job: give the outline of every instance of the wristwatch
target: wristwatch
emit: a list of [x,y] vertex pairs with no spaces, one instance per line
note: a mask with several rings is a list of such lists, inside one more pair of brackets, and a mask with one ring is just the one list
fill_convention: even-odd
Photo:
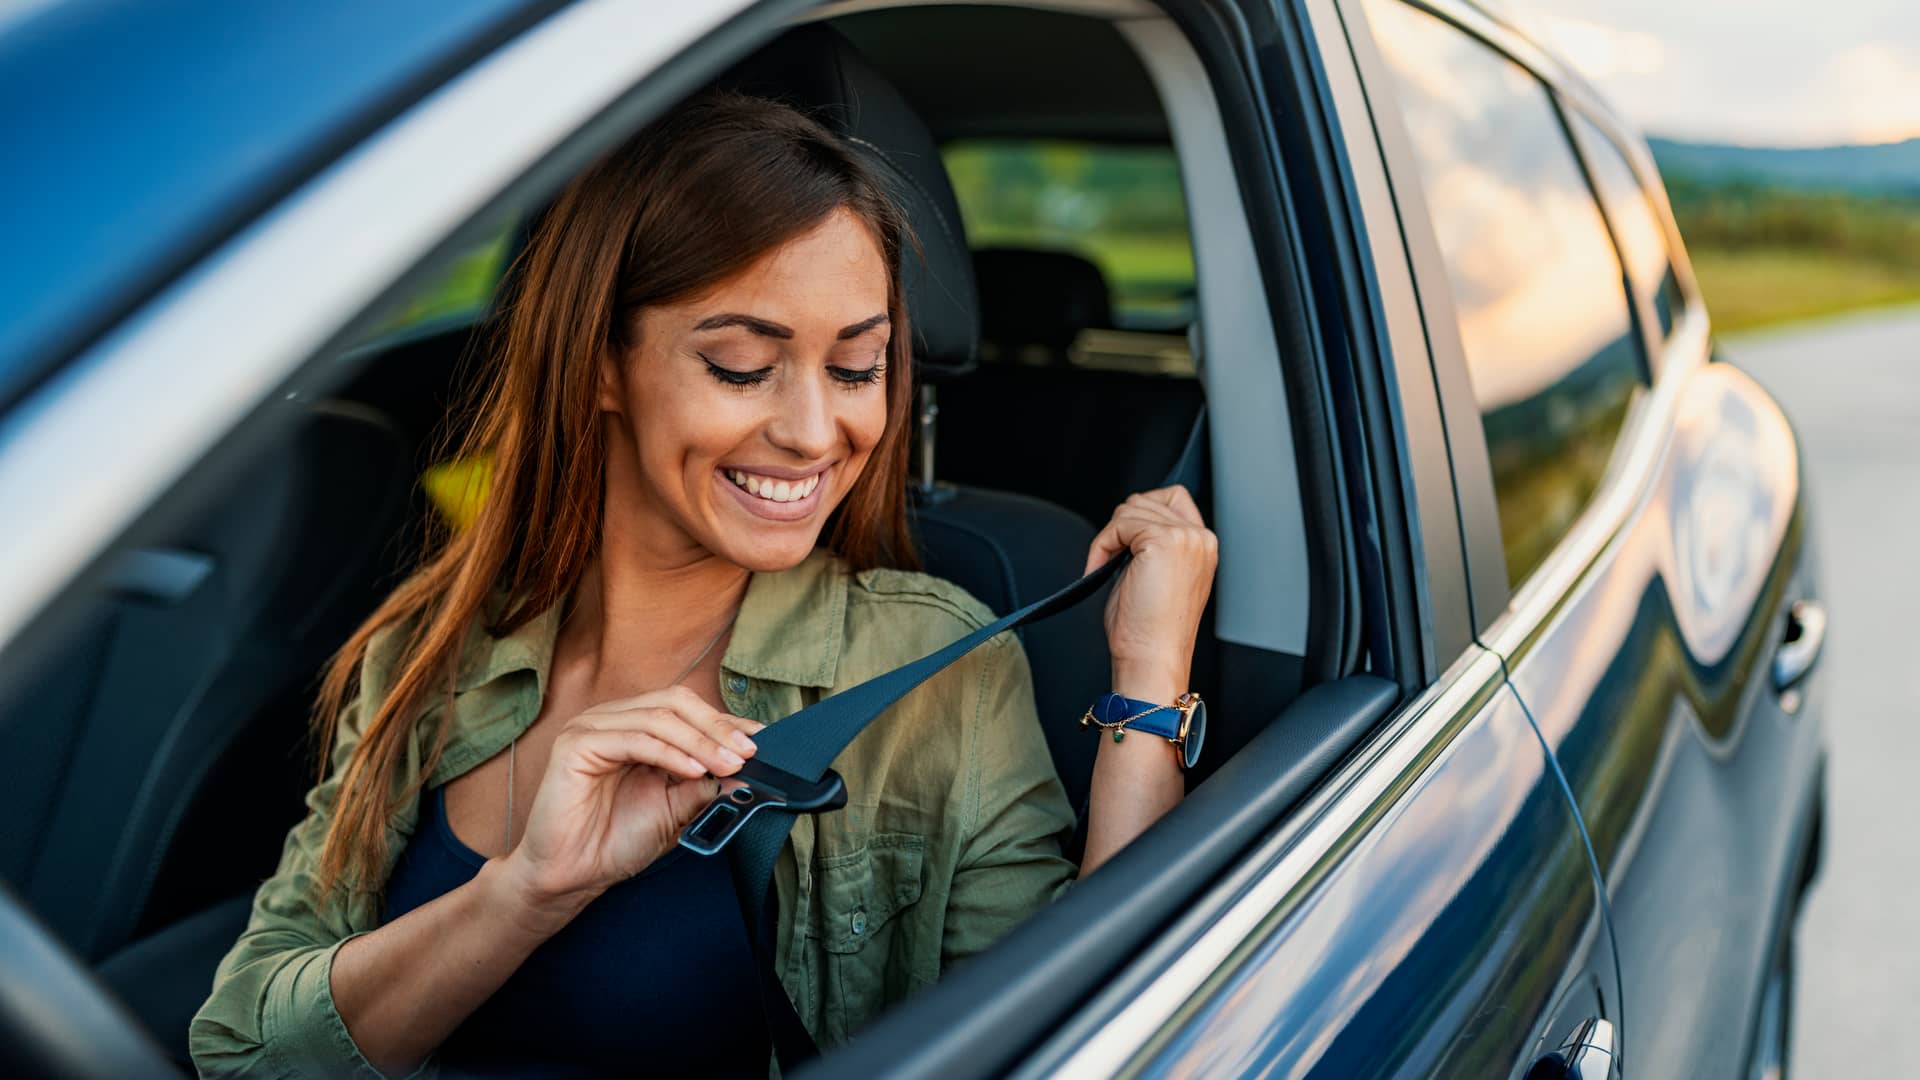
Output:
[[1112,732],[1114,741],[1122,741],[1126,732],[1132,730],[1164,738],[1175,746],[1183,769],[1191,770],[1197,763],[1203,746],[1206,729],[1206,708],[1199,695],[1191,692],[1183,694],[1170,705],[1161,705],[1129,698],[1114,691],[1099,697],[1082,717],[1080,723],[1081,729],[1094,728]]

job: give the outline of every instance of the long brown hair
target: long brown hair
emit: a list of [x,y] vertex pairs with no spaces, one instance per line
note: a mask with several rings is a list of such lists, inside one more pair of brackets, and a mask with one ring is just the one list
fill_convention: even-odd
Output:
[[[444,747],[452,707],[428,713],[433,694],[450,695],[465,639],[497,590],[505,595],[485,630],[503,636],[568,596],[599,549],[606,454],[595,390],[600,356],[628,354],[641,309],[698,294],[844,207],[872,228],[890,272],[887,426],[866,468],[826,527],[829,545],[854,568],[915,565],[904,512],[912,342],[898,276],[907,225],[873,172],[829,130],[789,106],[736,94],[709,94],[681,107],[631,138],[568,185],[540,221],[505,282],[490,371],[456,451],[461,458],[491,458],[490,490],[471,525],[455,533],[432,527],[422,564],[345,643],[326,670],[314,715],[322,775],[370,642],[382,628],[396,627],[402,657],[381,700],[360,700],[360,736],[343,768],[315,879],[322,898],[338,887],[377,894],[387,869],[387,825],[398,805],[416,797]],[[399,766],[408,756],[424,713],[434,719],[418,781],[396,791]]]

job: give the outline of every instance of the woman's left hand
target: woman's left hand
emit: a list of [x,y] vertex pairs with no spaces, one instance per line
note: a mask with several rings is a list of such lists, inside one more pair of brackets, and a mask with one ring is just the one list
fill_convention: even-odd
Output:
[[1113,667],[1114,689],[1128,697],[1166,704],[1188,690],[1195,636],[1210,593],[1218,558],[1218,538],[1205,524],[1191,494],[1181,485],[1131,495],[1092,542],[1087,562],[1088,572],[1124,551],[1132,551],[1132,559],[1114,586],[1105,609],[1105,626]]

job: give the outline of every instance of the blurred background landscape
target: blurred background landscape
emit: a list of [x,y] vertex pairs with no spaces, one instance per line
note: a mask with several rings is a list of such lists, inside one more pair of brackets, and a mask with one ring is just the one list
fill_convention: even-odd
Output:
[[1851,310],[1920,301],[1920,138],[1887,144],[1794,148],[1760,148],[1656,138],[1649,139],[1717,331],[1729,332]]

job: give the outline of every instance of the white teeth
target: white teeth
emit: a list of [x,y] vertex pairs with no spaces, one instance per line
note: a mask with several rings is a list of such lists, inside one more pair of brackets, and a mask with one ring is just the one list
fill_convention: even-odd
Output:
[[757,497],[776,502],[796,502],[808,497],[817,488],[820,478],[818,473],[798,481],[789,481],[766,478],[737,469],[725,471],[729,480]]

